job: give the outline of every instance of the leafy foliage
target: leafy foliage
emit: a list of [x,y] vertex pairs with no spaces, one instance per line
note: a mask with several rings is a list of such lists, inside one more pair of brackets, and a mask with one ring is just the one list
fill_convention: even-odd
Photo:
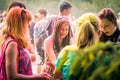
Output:
[[118,80],[120,77],[120,57],[119,59],[120,55],[120,45],[117,45],[113,43],[109,42],[107,44],[103,43],[100,43],[100,42],[95,45],[89,48],[84,49],[73,52],[77,54],[75,58],[74,57],[74,61],[70,68],[70,71],[69,76],[70,80],[76,79],[77,80]]
[[10,0],[0,0],[0,11],[2,11],[6,10]]

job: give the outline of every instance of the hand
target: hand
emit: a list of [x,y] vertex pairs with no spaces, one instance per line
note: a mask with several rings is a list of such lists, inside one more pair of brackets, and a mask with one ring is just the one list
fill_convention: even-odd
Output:
[[50,80],[51,76],[49,74],[45,73],[41,73],[40,76],[41,76],[40,80]]
[[30,54],[32,62],[34,62],[36,59],[35,53],[31,54]]

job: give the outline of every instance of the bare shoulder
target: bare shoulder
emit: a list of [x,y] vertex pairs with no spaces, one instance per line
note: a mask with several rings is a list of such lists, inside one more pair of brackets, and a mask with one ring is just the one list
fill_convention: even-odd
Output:
[[15,41],[11,41],[11,43],[10,41],[6,49],[6,53],[7,51],[8,53],[12,51],[16,51],[17,49],[17,43]]
[[[14,41],[10,41],[12,42],[8,42],[10,43],[8,44],[5,52],[6,58],[11,60],[12,59],[16,56],[18,55],[18,50],[17,43]],[[17,54],[16,55],[16,53],[17,53]]]
[[13,41],[12,41],[10,42],[9,42],[8,46],[13,47],[17,47],[17,42]]
[[50,36],[46,38],[44,42],[44,43],[48,44],[49,42],[49,44],[53,43],[53,39],[52,36]]

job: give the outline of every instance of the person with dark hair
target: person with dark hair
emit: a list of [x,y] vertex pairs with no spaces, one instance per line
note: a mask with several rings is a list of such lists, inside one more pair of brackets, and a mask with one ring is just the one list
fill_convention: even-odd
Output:
[[[53,74],[54,66],[55,68],[55,63],[60,51],[67,45],[69,45],[73,43],[71,38],[70,31],[70,24],[67,18],[68,17],[62,17],[64,16],[60,17],[59,17],[55,23],[52,35],[45,39],[44,44],[45,54],[46,52],[45,56],[46,55],[45,70],[43,65],[43,71],[45,71],[45,72]],[[46,66],[50,67],[47,69]],[[51,64],[50,66],[48,65]],[[50,70],[52,71],[49,71]]]
[[[71,13],[72,5],[69,1],[61,1],[58,6],[59,10],[59,16],[64,16],[68,17],[70,24],[71,24],[69,17],[70,13]],[[73,26],[70,26],[71,29],[71,33],[70,33],[74,40],[74,32],[73,34],[74,30],[73,32]]]
[[120,32],[118,28],[117,21],[117,19],[115,15],[113,10],[110,8],[104,8],[98,13],[98,17],[100,18],[101,23],[100,32],[101,30],[100,37],[100,41],[105,42],[109,41],[117,43],[120,43]]
[[59,15],[54,15],[49,18],[51,18],[51,22],[48,28],[48,34],[51,35],[52,33],[54,24],[57,18],[57,17],[62,16],[70,17],[69,16],[69,15],[71,12],[71,10],[72,6],[70,2],[66,1],[61,1],[58,5]]
[[38,16],[39,20],[35,23],[34,30],[34,38],[35,44],[38,39],[39,34],[44,26],[44,23],[43,23],[46,19],[47,14],[47,10],[45,9],[40,9],[39,11],[39,15]]
[[[46,26],[47,27],[46,31],[43,33],[47,32],[45,33],[48,33],[48,36],[51,36],[53,31],[54,31],[54,25],[58,17],[64,17],[62,16],[67,17],[68,17],[69,13],[70,15],[72,5],[68,2],[64,1],[60,3],[59,6],[60,12],[59,10],[60,14],[58,15],[53,15],[49,17],[39,21],[39,22],[35,24],[34,29],[34,35],[35,45],[37,40],[38,42],[37,38],[38,39],[39,36],[38,31],[39,33],[43,31],[41,30],[45,30]],[[40,72],[40,67],[39,66],[43,65],[45,61],[45,57],[43,56],[45,52],[44,53],[42,48],[41,51],[42,52],[36,52],[42,54],[42,56],[38,55],[37,57],[36,55],[36,59],[38,66],[37,70],[38,69],[37,71]],[[44,16],[46,12],[42,9],[41,10],[40,8],[39,13],[43,13],[42,14],[44,13]],[[71,31],[71,27],[70,30],[71,34],[72,32]],[[40,47],[43,48],[43,46]],[[40,39],[42,39],[41,37]],[[44,41],[43,39],[42,41]],[[43,51],[43,55],[42,53]],[[46,25],[47,23],[47,26]],[[39,49],[40,51],[40,48]]]
[[8,7],[7,12],[12,8],[14,7],[18,7],[26,9],[26,7],[22,2],[18,1],[14,1],[10,3]]
[[62,1],[61,3],[60,1],[59,7],[60,15],[65,16],[69,16],[69,15],[71,11],[72,6],[70,2],[66,1]]
[[42,15],[44,16],[42,17],[47,16],[47,10],[42,8],[42,9],[39,10],[40,15]]
[[[4,14],[4,18],[5,20],[5,17],[10,9],[14,7],[18,7],[26,9],[25,5],[21,2],[19,1],[14,1],[10,3],[8,7],[5,15]],[[0,24],[0,29],[4,26],[4,19],[3,21],[1,26]]]

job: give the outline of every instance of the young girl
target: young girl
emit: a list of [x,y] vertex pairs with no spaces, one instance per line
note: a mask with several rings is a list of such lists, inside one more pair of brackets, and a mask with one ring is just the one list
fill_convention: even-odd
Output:
[[5,25],[2,29],[1,32],[2,30],[0,37],[0,52],[1,50],[0,57],[0,80],[33,80],[48,79],[50,76],[46,74],[44,74],[32,75],[31,59],[30,58],[29,52],[27,50],[28,46],[29,48],[30,41],[29,34],[28,29],[29,31],[29,22],[32,18],[32,16],[29,11],[19,7],[13,7],[15,8],[11,8],[7,14],[6,19]]
[[71,37],[70,33],[71,33],[70,25],[68,20],[67,17],[61,17],[63,16],[59,17],[58,17],[57,21],[56,21],[54,26],[52,35],[50,36],[46,39],[45,38],[44,46],[47,58],[47,62],[50,62],[53,67],[55,67],[55,62],[59,53],[61,50],[63,48],[67,45],[69,45],[73,43]]
[[99,17],[101,22],[100,31],[101,31],[100,40],[100,41],[105,42],[110,41],[115,43],[120,44],[120,31],[117,24],[117,19],[112,9],[110,8],[103,8],[98,14]]

